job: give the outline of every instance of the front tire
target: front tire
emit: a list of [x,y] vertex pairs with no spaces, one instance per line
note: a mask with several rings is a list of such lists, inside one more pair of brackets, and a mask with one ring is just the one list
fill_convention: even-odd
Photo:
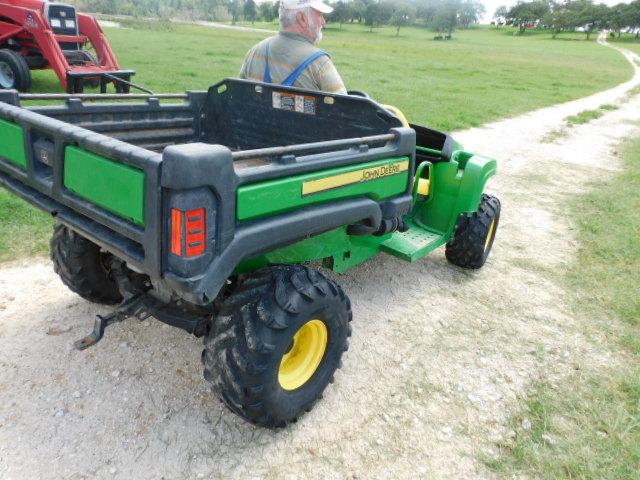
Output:
[[343,352],[347,350],[352,315],[349,299],[338,285],[315,270],[304,266],[296,265],[291,266],[281,265],[258,270],[243,279],[235,291],[223,301],[211,332],[205,338],[205,348],[203,352],[204,376],[212,385],[213,390],[229,409],[251,423],[272,428],[285,426],[310,409],[333,378],[334,373],[339,366]]
[[31,77],[29,68],[25,59],[18,53],[8,49],[0,49],[0,89],[15,89],[25,93],[30,89],[31,83]]
[[447,243],[445,251],[446,258],[452,263],[463,268],[478,269],[483,266],[491,252],[499,222],[501,206],[500,202],[496,197],[483,193],[478,210],[471,215],[462,214],[457,221],[453,238]]
[[54,270],[68,288],[86,300],[95,303],[107,305],[119,304],[123,298],[114,279],[110,275],[107,269],[109,253],[102,252],[99,246],[61,224],[57,224],[54,228],[54,233],[50,241],[51,257],[54,266]]

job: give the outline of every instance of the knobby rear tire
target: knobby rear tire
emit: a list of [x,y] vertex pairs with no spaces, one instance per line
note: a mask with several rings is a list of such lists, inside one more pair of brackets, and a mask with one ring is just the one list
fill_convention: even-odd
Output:
[[106,266],[108,253],[102,252],[99,246],[61,224],[56,224],[54,228],[54,232],[50,242],[51,256],[55,271],[59,276],[64,284],[72,291],[90,302],[107,305],[113,305],[122,302],[122,297],[116,283],[110,276]]
[[[211,383],[213,391],[230,410],[251,423],[270,428],[283,427],[311,409],[333,378],[334,373],[340,365],[342,355],[348,348],[348,338],[351,333],[350,323],[352,316],[349,299],[338,285],[315,270],[302,265],[280,265],[257,270],[244,278],[232,294],[221,303],[211,331],[205,338],[203,356],[205,378]],[[328,339],[321,362],[310,378],[298,388],[286,391],[279,380],[278,374],[283,356],[290,350],[295,333],[313,319],[320,319],[328,331]]]

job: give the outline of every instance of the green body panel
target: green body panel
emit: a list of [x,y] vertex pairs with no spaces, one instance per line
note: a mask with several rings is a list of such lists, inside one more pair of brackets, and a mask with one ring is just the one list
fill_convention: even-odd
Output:
[[458,216],[462,213],[471,213],[476,211],[479,205],[484,188],[489,177],[496,173],[497,164],[495,160],[467,153],[462,151],[454,152],[451,162],[436,163],[432,166],[430,179],[431,187],[430,195],[423,201],[417,201],[412,212],[411,216],[416,225],[432,232],[444,235],[448,240],[453,233]]
[[381,236],[348,236],[345,226],[298,242],[243,262],[237,267],[235,274],[242,273],[272,264],[299,263],[323,259],[326,266],[337,272],[342,272],[374,256],[382,251],[407,261],[416,261],[447,242],[453,234],[456,221],[461,213],[471,213],[477,210],[485,184],[489,177],[496,173],[496,161],[461,151],[454,153],[452,161],[425,165],[417,171],[425,177],[428,170],[431,187],[428,196],[424,197],[417,195],[412,212],[403,218],[409,227],[407,232],[397,232]]
[[370,236],[350,236],[346,234],[346,227],[341,227],[316,236],[308,238],[293,244],[243,262],[236,269],[234,274],[243,273],[274,264],[296,264],[321,259],[325,261],[325,265],[338,273],[343,272],[357,265],[374,256],[380,252],[380,243],[390,238],[391,234],[378,237]]
[[4,157],[4,158],[18,166],[26,169],[27,163],[24,147],[24,133],[22,127],[11,122],[0,119],[0,157]]
[[64,186],[79,196],[128,220],[140,225],[144,225],[145,185],[145,176],[143,171],[82,150],[69,145],[65,150],[64,175]]
[[304,186],[315,180],[337,178],[346,174],[371,169],[408,163],[408,157],[397,157],[345,167],[337,168],[279,179],[266,181],[240,187],[237,193],[237,218],[241,221],[263,216],[281,213],[308,205],[327,202],[340,199],[366,196],[377,201],[397,195],[406,190],[408,178],[408,169],[404,170],[394,174],[390,174],[373,179],[368,179],[324,189],[310,194],[303,194]]

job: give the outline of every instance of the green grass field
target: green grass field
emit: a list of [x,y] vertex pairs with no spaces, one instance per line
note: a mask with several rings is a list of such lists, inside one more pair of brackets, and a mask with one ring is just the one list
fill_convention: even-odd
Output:
[[[571,34],[553,41],[547,33],[531,32],[524,36],[514,37],[509,29],[476,28],[455,33],[452,41],[433,41],[433,31],[416,28],[402,29],[398,38],[393,28],[380,28],[371,33],[362,25],[329,25],[321,46],[330,53],[348,88],[364,90],[383,103],[395,105],[404,111],[410,121],[445,130],[462,129],[587,95],[623,82],[631,76],[631,68],[617,52],[583,39],[585,35]],[[163,23],[141,24],[133,22],[125,28],[105,28],[122,67],[136,69],[135,81],[158,92],[182,92],[188,89],[203,90],[224,77],[237,75],[246,50],[270,33],[239,31]],[[46,252],[48,220],[2,190],[0,196],[0,261],[27,254]],[[52,71],[38,71],[33,73],[33,91],[44,92],[63,91]],[[277,30],[276,24],[256,24],[255,27]]]
[[[631,76],[631,68],[619,54],[583,39],[584,35],[575,34],[551,40],[549,34],[533,32],[521,37],[513,37],[511,30],[480,28],[456,32],[452,41],[433,41],[433,33],[427,29],[407,28],[396,38],[394,28],[379,28],[370,33],[361,25],[330,25],[325,32],[322,48],[330,53],[348,88],[365,90],[381,102],[397,105],[411,121],[450,131],[476,126],[490,121],[587,95],[622,82]],[[204,89],[224,77],[237,75],[244,55],[251,46],[270,34],[262,32],[243,32],[186,25],[167,25],[172,31],[162,31],[166,24],[161,24],[156,28],[136,29],[105,29],[122,66],[136,69],[135,81],[158,92],[181,92],[187,89]],[[60,90],[55,77],[49,72],[35,72],[34,89],[41,91]],[[259,28],[277,29],[275,24],[255,24]]]
[[609,38],[608,40],[611,44],[625,48],[626,48],[640,55],[640,39],[635,37],[635,35],[631,34],[622,34],[621,38]]
[[[638,479],[640,470],[640,285],[636,276],[640,270],[640,217],[636,214],[640,207],[640,140],[625,147],[624,172],[593,185],[593,190],[575,198],[570,207],[577,224],[581,241],[576,260],[563,278],[578,318],[583,318],[582,333],[597,332],[598,343],[613,351],[626,353],[625,361],[617,366],[594,371],[587,369],[577,371],[554,388],[544,382],[537,385],[525,400],[522,411],[513,418],[513,427],[517,434],[515,444],[504,447],[503,457],[487,460],[488,465],[499,472],[511,475],[524,474],[529,478],[548,479],[569,478],[574,479]],[[530,422],[530,428],[522,428],[525,417]]]

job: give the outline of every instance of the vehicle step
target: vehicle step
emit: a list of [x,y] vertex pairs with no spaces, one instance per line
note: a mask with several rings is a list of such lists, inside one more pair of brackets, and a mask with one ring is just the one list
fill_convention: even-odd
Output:
[[443,234],[432,232],[418,226],[411,222],[408,222],[409,228],[406,232],[394,232],[392,237],[381,244],[382,251],[405,260],[412,262],[421,258],[435,249],[446,243]]

